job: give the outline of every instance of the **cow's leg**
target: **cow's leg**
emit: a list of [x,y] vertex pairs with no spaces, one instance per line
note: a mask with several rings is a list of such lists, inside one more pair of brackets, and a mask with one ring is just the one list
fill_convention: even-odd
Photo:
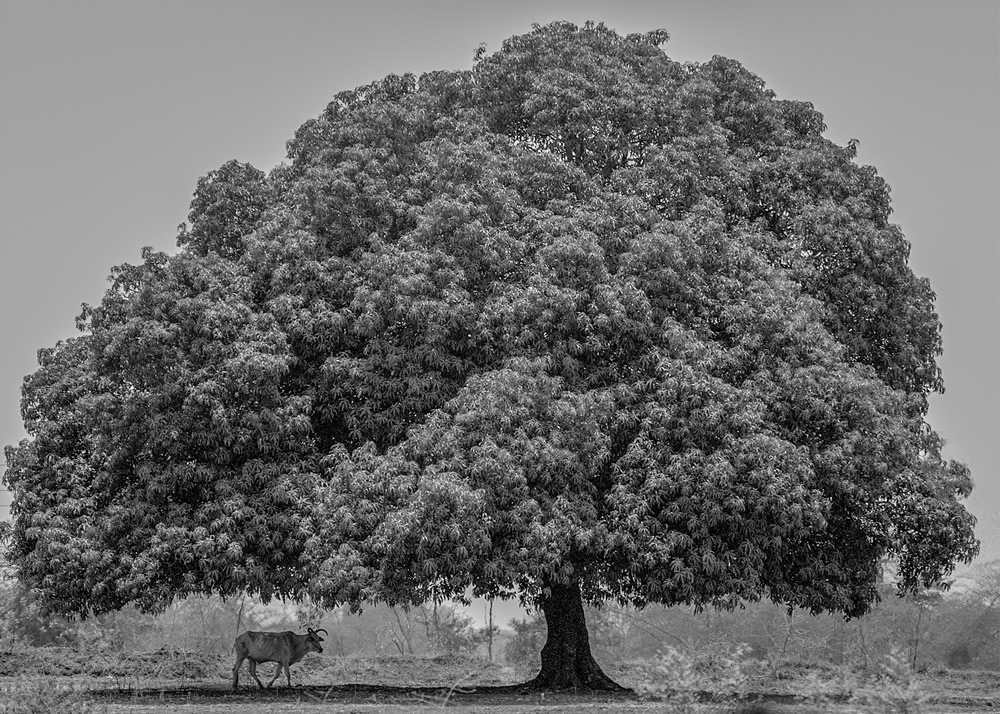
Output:
[[288,688],[291,688],[290,675],[290,665],[286,663],[284,666]]
[[273,685],[276,680],[280,675],[282,671],[282,663],[277,663],[274,675],[270,681],[267,686],[269,688]]
[[234,691],[238,689],[239,677],[239,671],[246,656],[247,655],[241,652],[237,654],[236,661],[233,670],[233,689]]
[[251,674],[261,689],[265,688],[263,684],[257,675],[256,671],[257,661],[251,658],[249,668]]

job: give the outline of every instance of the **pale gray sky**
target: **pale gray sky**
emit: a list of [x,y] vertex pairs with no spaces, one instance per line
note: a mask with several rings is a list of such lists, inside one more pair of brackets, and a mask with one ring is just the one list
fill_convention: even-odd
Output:
[[[933,283],[944,328],[946,394],[933,398],[930,421],[948,440],[946,455],[970,465],[978,487],[967,505],[978,518],[985,559],[1000,557],[1000,224],[997,207],[1000,194],[1000,50],[1000,5],[993,0],[917,4],[904,0],[816,2],[805,0],[738,2],[687,1],[613,2],[395,2],[107,1],[0,0],[0,287],[4,309],[0,315],[0,445],[25,437],[18,412],[21,377],[34,370],[36,349],[73,335],[80,302],[99,302],[111,265],[138,261],[142,245],[173,252],[176,225],[185,220],[196,179],[233,157],[267,171],[284,158],[284,143],[303,121],[320,113],[334,93],[396,73],[468,68],[479,42],[494,52],[504,39],[555,19],[602,21],[622,33],[666,28],[672,36],[664,51],[675,59],[705,61],[716,53],[737,59],[783,97],[811,101],[825,115],[832,140],[860,139],[859,161],[873,164],[893,188],[894,216],[913,245],[911,265]],[[0,518],[6,518],[10,495],[0,489]]]

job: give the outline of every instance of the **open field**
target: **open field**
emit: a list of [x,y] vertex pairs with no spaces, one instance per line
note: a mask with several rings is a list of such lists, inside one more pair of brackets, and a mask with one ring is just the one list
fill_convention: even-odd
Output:
[[[231,657],[169,648],[129,655],[97,653],[90,656],[65,648],[21,648],[0,654],[0,714],[19,712],[230,712],[291,712],[306,709],[318,712],[426,712],[444,708],[456,712],[495,712],[502,714],[529,712],[668,712],[672,714],[728,714],[732,712],[786,714],[870,712],[938,714],[999,711],[1000,672],[943,672],[900,677],[791,666],[776,670],[749,665],[738,680],[707,671],[697,684],[679,675],[677,666],[660,661],[632,662],[607,665],[606,672],[633,692],[614,694],[539,693],[522,691],[515,686],[532,674],[471,658],[411,657],[360,658],[311,656],[292,668],[294,687],[261,691],[248,685],[244,670],[240,692],[230,691]],[[262,674],[271,675],[271,665],[261,665]]]

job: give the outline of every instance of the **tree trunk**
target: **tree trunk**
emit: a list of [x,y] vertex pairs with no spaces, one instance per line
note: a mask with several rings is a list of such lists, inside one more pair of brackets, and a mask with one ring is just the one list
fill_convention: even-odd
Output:
[[569,689],[588,690],[621,691],[626,690],[607,676],[592,657],[579,585],[574,583],[569,585],[551,585],[550,595],[541,599],[540,604],[547,624],[547,640],[541,652],[541,672],[526,685],[534,689],[559,690]]

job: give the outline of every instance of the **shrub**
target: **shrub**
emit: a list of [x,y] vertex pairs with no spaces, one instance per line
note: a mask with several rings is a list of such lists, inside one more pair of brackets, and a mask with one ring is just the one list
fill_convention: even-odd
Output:
[[669,647],[659,655],[654,673],[657,678],[635,688],[642,698],[665,701],[675,714],[694,714],[700,701],[707,699],[739,699],[745,696],[748,684],[745,663],[749,648],[743,644],[731,649],[719,645],[693,653]]
[[31,714],[66,713],[70,714],[102,712],[107,711],[107,706],[93,702],[88,695],[88,689],[83,685],[52,678],[31,678],[0,685],[0,714]]
[[887,714],[918,714],[923,711],[929,695],[924,692],[907,655],[899,649],[894,649],[883,661],[880,668],[880,675],[876,680],[873,687],[867,688],[854,698],[871,710],[881,711]]

